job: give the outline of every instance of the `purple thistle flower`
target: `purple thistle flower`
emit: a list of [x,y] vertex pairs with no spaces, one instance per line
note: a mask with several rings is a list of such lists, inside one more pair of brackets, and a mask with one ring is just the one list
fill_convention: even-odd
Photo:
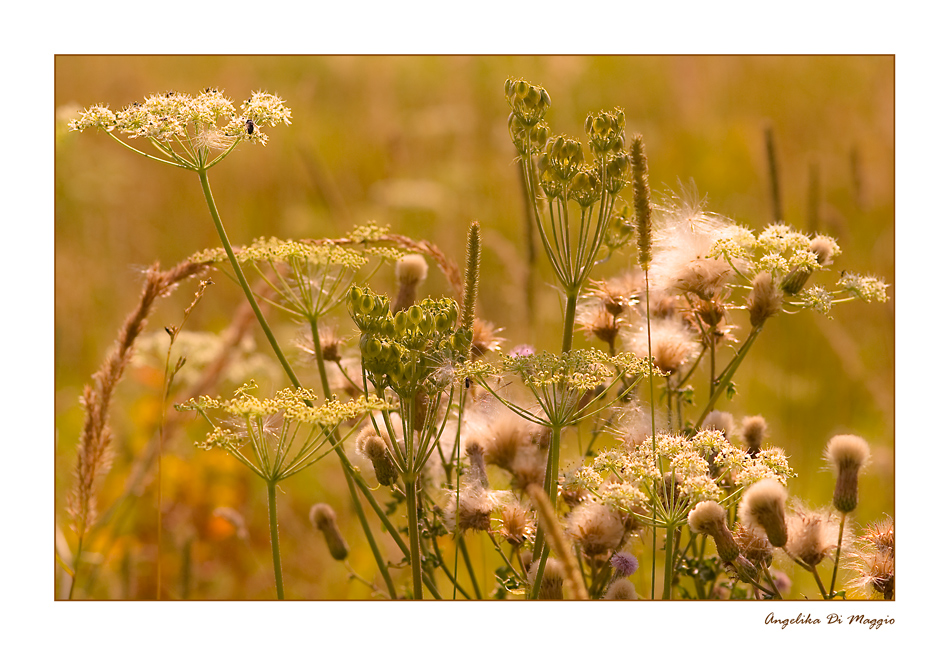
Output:
[[639,564],[637,558],[631,554],[626,552],[617,552],[610,558],[610,563],[616,571],[618,576],[622,578],[628,577],[638,570]]
[[511,349],[509,353],[510,357],[523,357],[535,354],[534,348],[530,345],[526,344],[522,344]]

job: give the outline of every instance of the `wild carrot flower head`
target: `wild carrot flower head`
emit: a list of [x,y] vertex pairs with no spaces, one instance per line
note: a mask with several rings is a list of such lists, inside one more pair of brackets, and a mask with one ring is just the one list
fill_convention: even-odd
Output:
[[281,480],[315,463],[328,453],[327,446],[331,432],[345,422],[355,420],[374,410],[389,409],[389,405],[380,399],[361,398],[345,403],[333,399],[321,405],[315,405],[316,395],[311,390],[290,388],[278,391],[274,398],[260,399],[249,392],[255,388],[253,381],[237,390],[230,400],[203,396],[175,407],[180,411],[195,410],[214,426],[206,440],[195,445],[206,450],[216,447],[224,449],[261,477],[270,480]]
[[[240,264],[250,264],[250,269],[267,278],[277,280],[272,286],[276,293],[275,305],[291,315],[305,322],[322,317],[341,304],[365,265],[374,257],[382,261],[390,261],[402,256],[399,250],[384,248],[354,248],[332,244],[271,238],[258,238],[249,246],[236,249],[235,256]],[[189,259],[203,263],[223,263],[229,259],[223,247],[197,252]]]
[[838,282],[838,287],[848,294],[858,299],[870,302],[871,301],[884,302],[888,299],[886,291],[887,285],[877,278],[872,276],[863,276],[848,272],[843,273]]
[[504,356],[499,369],[501,374],[506,372],[516,374],[540,404],[545,416],[536,422],[545,425],[559,424],[566,425],[584,410],[581,402],[587,392],[615,384],[623,375],[628,380],[638,380],[649,372],[649,366],[645,360],[628,353],[622,353],[612,356],[595,349],[578,349],[555,355],[545,352],[522,356]]
[[[175,374],[175,382],[189,388],[198,383],[207,372],[207,368],[226,358],[226,363],[221,373],[221,380],[232,385],[238,385],[250,379],[273,379],[280,376],[281,371],[272,358],[259,352],[252,337],[246,336],[234,345],[229,344],[223,334],[207,331],[197,331],[179,330],[172,348],[171,362],[177,361],[178,357],[185,357],[188,364]],[[139,335],[131,362],[132,366],[153,370],[163,370],[168,355],[169,337],[164,329]]]
[[197,170],[208,166],[210,152],[216,150],[229,151],[241,141],[265,144],[268,137],[260,128],[291,124],[291,111],[278,96],[261,91],[255,92],[236,109],[232,101],[217,89],[208,88],[198,94],[192,95],[172,91],[152,95],[117,112],[113,112],[103,105],[96,105],[82,111],[79,117],[68,124],[71,130],[81,131],[94,128],[123,135],[130,139],[146,139],[154,144],[161,160],[176,166]]
[[[650,516],[649,507],[664,503],[668,493],[658,492],[660,488],[669,488],[669,472],[675,472],[677,482],[673,496],[677,507],[681,507],[684,521],[688,510],[700,502],[725,500],[733,486],[746,487],[766,477],[779,485],[793,474],[784,457],[764,461],[753,460],[745,451],[731,444],[719,431],[702,430],[694,436],[665,433],[658,434],[655,453],[651,441],[645,441],[630,450],[624,448],[602,451],[590,465],[579,467],[568,475],[568,483],[575,482],[595,492],[603,502],[639,520]],[[660,464],[668,477],[661,475]]]

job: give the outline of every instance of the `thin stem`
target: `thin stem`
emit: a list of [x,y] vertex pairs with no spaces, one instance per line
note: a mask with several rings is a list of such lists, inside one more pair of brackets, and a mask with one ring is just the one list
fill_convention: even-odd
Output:
[[815,579],[823,598],[827,600],[830,598],[825,589],[816,568],[813,565],[809,568],[812,573]]
[[841,520],[839,528],[839,533],[833,571],[829,588],[833,596],[835,589],[836,576],[838,570],[846,518],[846,513],[841,513]]
[[570,351],[572,347],[578,293],[577,289],[569,289],[567,292],[567,302],[565,312],[564,327],[562,341],[562,353],[566,353]]
[[[334,429],[330,439],[341,460],[341,464],[353,505],[380,572],[385,582],[391,599],[396,599],[396,591],[385,561],[370,528],[354,485],[354,476],[351,472],[342,449],[339,445],[338,431]],[[325,367],[316,319],[312,318],[310,322],[315,352],[325,398],[329,400],[332,397]]]
[[666,600],[672,599],[672,583],[674,567],[673,567],[675,551],[674,546],[674,539],[675,527],[671,525],[667,527],[666,544],[664,584],[663,593],[663,599]]
[[76,554],[73,563],[73,574],[67,599],[72,600],[75,589],[76,581],[78,577],[79,568],[81,555],[82,555],[83,541],[85,531],[83,530],[80,534],[77,546]]
[[143,156],[151,160],[181,168],[192,170],[191,167],[172,161],[167,160],[150,155],[135,148],[117,137],[110,132],[109,135],[111,137],[120,144],[135,153]]
[[296,388],[301,386],[290,364],[284,355],[260,308],[237,260],[228,238],[224,227],[215,205],[207,175],[206,169],[200,169],[198,173],[207,204],[220,239],[240,285],[267,339],[286,374]]
[[458,535],[456,541],[458,546],[473,586],[473,591],[475,598],[481,600],[482,596],[480,590],[474,570],[471,561],[466,544],[462,535]]
[[277,597],[280,601],[284,599],[284,591],[283,586],[279,545],[277,513],[276,496],[276,482],[273,480],[267,480],[268,504],[268,511],[270,527],[270,533],[274,566]]
[[[650,313],[649,270],[645,268],[644,273],[648,347],[648,358],[650,369],[650,397],[651,419],[652,459],[656,462],[656,451],[657,447],[656,436],[654,389],[654,369],[652,353],[652,339]],[[652,534],[651,581],[651,599],[655,599],[656,558],[657,546],[657,533],[654,527]],[[653,503],[652,524],[656,526],[656,505]]]
[[775,598],[782,599],[781,595],[777,588],[777,586],[770,572],[768,567],[764,567],[763,571],[773,591]]
[[732,360],[717,380],[715,390],[711,395],[709,401],[697,420],[695,426],[699,427],[714,407],[716,402],[728,385],[742,361],[749,351],[756,338],[761,332],[765,324],[763,323],[755,327]]
[[406,481],[406,496],[409,534],[410,541],[409,554],[412,574],[413,594],[413,599],[422,599],[421,553],[421,547],[419,539],[419,524],[417,510],[417,494],[415,477]]

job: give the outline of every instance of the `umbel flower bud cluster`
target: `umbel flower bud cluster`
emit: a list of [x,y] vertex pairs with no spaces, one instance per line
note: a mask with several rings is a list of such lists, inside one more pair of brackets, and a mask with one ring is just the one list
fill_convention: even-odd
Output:
[[585,125],[591,151],[597,160],[595,165],[585,165],[582,143],[565,136],[549,136],[548,125],[541,120],[551,104],[550,97],[543,88],[524,81],[509,79],[506,83],[506,97],[512,112],[509,118],[509,134],[518,152],[523,156],[539,154],[538,169],[540,185],[549,199],[573,200],[583,207],[588,207],[600,200],[605,190],[611,194],[617,194],[624,187],[630,160],[624,150],[624,136],[625,118],[622,110],[602,111],[588,116]]
[[347,306],[354,321],[361,331],[360,349],[363,365],[377,387],[391,386],[399,395],[412,395],[423,381],[427,381],[442,362],[459,360],[468,352],[471,342],[471,331],[455,327],[459,314],[458,304],[452,299],[426,299],[394,314],[390,311],[388,299],[367,289],[354,286],[347,295]]

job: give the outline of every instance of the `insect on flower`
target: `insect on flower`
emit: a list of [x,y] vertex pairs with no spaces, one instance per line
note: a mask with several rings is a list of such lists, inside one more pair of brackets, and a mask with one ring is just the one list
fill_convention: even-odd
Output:
[[253,134],[255,128],[255,124],[252,119],[248,119],[246,122],[246,127],[248,135]]

